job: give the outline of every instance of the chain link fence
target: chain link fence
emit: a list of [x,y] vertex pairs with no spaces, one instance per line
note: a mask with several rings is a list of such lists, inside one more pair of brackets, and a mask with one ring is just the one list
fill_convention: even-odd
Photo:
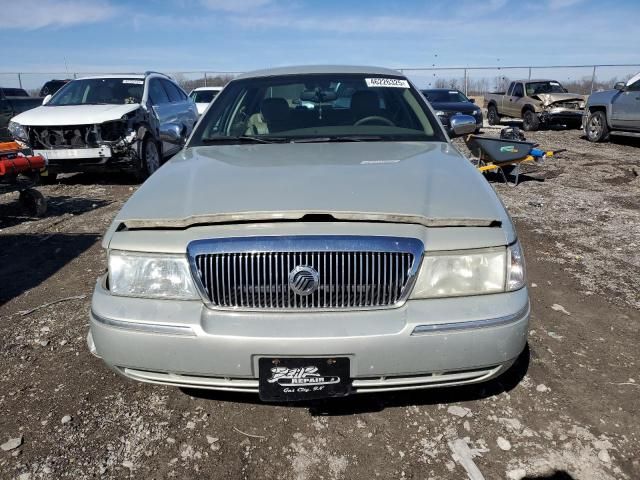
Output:
[[[453,88],[461,90],[467,94],[480,96],[492,91],[503,91],[511,80],[522,79],[547,78],[557,80],[571,92],[589,94],[594,91],[612,88],[616,81],[625,81],[640,70],[640,64],[631,64],[548,66],[502,66],[480,67],[416,67],[398,68],[420,88]],[[31,95],[37,95],[46,81],[53,79],[70,79],[93,75],[99,75],[109,73],[124,74],[133,72],[0,72],[0,86],[25,88]],[[205,86],[221,86],[227,83],[241,72],[203,70],[197,71],[163,72],[171,76],[188,92],[194,88]]]
[[567,90],[574,93],[589,94],[595,91],[609,89],[618,81],[625,81],[640,70],[640,64],[612,64],[608,65],[539,66],[505,66],[483,67],[460,67],[452,68],[446,67],[404,68],[398,69],[407,75],[419,88],[447,88],[458,89],[469,95],[476,95],[480,96],[493,91],[505,91],[511,80],[526,79],[551,79],[559,81]]
[[[43,85],[48,81],[54,79],[62,80],[67,79],[72,79],[90,76],[96,76],[110,74],[122,75],[133,74],[139,74],[142,72],[88,72],[0,72],[0,87],[11,87],[24,88],[31,96],[38,96]],[[223,86],[242,72],[214,71],[191,71],[171,72],[165,71],[164,73],[173,77],[188,93],[194,88],[205,86]]]

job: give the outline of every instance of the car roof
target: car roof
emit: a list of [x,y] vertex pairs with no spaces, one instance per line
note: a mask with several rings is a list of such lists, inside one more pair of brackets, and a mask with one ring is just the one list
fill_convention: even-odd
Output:
[[241,79],[262,77],[286,75],[307,74],[366,74],[371,75],[404,76],[401,72],[387,68],[368,66],[325,65],[303,65],[297,66],[280,67],[253,71],[241,74],[236,79]]
[[460,92],[460,90],[456,88],[422,88],[421,91],[432,91],[436,92],[440,91],[445,92],[453,91]]
[[528,79],[514,80],[511,82],[522,82],[526,83],[543,82],[555,82],[560,83],[559,81],[552,79],[546,79],[543,78],[539,79]]
[[113,78],[117,78],[138,79],[144,79],[146,75],[140,74],[106,74],[102,75],[86,76],[77,79],[79,80],[90,79]]
[[211,87],[198,87],[193,89],[192,92],[195,91],[219,91],[223,89],[223,87],[221,86],[213,86]]

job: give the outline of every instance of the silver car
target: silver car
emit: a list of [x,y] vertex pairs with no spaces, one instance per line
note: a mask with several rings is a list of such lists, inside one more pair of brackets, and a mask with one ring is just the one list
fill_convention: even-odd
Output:
[[[511,219],[493,189],[454,146],[419,91],[398,71],[369,67],[310,66],[256,71],[233,80],[212,104],[180,152],[141,186],[117,215],[102,242],[108,253],[108,272],[96,282],[90,316],[89,349],[113,369],[132,380],[176,386],[256,393],[265,401],[286,401],[475,383],[493,378],[506,371],[525,348],[530,310],[523,256]],[[474,117],[456,116],[450,126],[457,136],[475,130]],[[178,127],[163,131],[163,141],[184,142]]]

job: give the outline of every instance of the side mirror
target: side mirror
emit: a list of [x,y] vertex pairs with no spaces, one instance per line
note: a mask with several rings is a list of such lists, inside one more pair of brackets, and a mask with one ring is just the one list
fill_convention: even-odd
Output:
[[50,100],[53,97],[51,96],[53,95],[49,94],[45,96],[42,102],[42,105],[46,105]]
[[185,143],[186,139],[183,133],[183,127],[177,124],[173,123],[169,123],[161,126],[159,130],[159,139],[164,142],[178,145],[182,145]]
[[475,103],[475,99],[473,98],[469,98],[469,102],[472,103],[476,104]]
[[469,115],[455,115],[450,118],[450,128],[454,136],[463,136],[469,134],[474,133],[477,127],[475,118]]
[[614,89],[621,91],[624,91],[626,88],[626,83],[624,82],[616,82],[614,86]]

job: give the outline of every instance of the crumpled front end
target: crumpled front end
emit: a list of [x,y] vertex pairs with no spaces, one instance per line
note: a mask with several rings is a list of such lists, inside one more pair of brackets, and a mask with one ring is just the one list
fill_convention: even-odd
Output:
[[540,101],[540,116],[542,121],[555,121],[559,120],[580,121],[584,112],[586,102],[584,96],[579,95],[557,94],[539,94],[531,97]]
[[31,126],[27,127],[28,141],[35,154],[41,155],[48,159],[51,171],[75,171],[78,167],[103,166],[125,167],[134,164],[138,158],[138,144],[144,132],[140,130],[140,125],[143,121],[145,113],[141,108],[125,115],[119,119],[94,124],[62,125],[49,126],[45,125]]

